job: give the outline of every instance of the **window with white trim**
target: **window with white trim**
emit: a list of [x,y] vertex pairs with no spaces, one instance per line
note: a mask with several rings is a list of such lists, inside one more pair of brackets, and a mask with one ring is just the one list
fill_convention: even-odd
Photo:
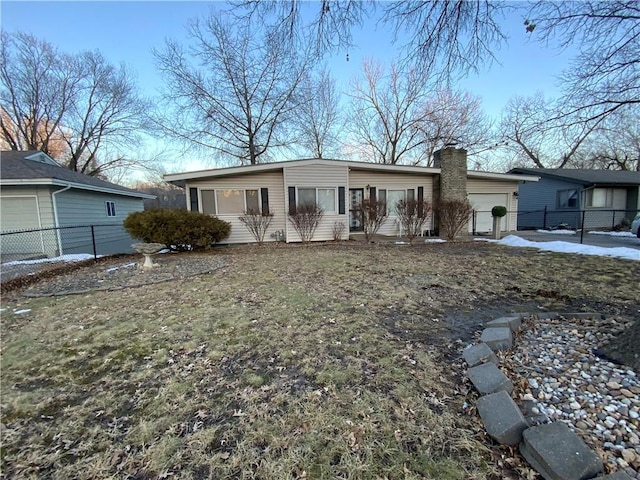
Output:
[[311,188],[303,187],[299,187],[298,190],[297,205],[316,204],[326,213],[337,213],[336,202],[336,188],[315,187]]
[[394,217],[396,216],[396,206],[400,201],[413,200],[415,197],[415,189],[379,189],[377,195],[378,200],[386,203],[388,215]]
[[109,217],[116,217],[116,206],[115,201],[107,201],[105,202],[106,212],[106,216]]
[[258,189],[200,189],[201,205],[201,212],[210,215],[240,215],[249,210],[257,212],[260,212],[260,198]]
[[613,188],[594,188],[586,191],[586,206],[593,208],[604,208],[609,207],[610,209],[613,205]]

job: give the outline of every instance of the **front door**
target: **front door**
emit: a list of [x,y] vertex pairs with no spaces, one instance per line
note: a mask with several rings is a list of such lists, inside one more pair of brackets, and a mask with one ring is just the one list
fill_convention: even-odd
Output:
[[363,226],[360,207],[361,207],[364,196],[364,189],[360,188],[355,189],[350,189],[349,192],[350,196],[349,213],[349,228],[350,232],[358,232],[363,231]]

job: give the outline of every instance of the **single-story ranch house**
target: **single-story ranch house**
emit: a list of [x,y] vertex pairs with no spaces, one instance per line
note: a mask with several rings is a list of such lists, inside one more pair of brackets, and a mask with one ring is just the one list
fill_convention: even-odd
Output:
[[[122,253],[130,250],[131,239],[122,228],[123,221],[130,212],[143,210],[143,200],[155,197],[62,167],[52,158],[40,151],[1,151],[0,159],[0,230],[4,232],[30,230],[40,230],[32,233],[2,235],[2,259],[34,258],[41,256],[55,257],[62,254],[87,253],[86,245],[91,246],[94,241],[101,244],[100,254]],[[94,231],[93,239],[90,229],[58,229],[77,225],[106,225],[102,229]]]
[[519,191],[519,228],[524,229],[543,228],[566,223],[572,227],[581,226],[583,211],[585,227],[590,229],[611,228],[619,224],[625,219],[630,222],[640,209],[640,171],[624,171],[577,169],[514,168],[509,173],[525,175],[534,175],[540,178],[539,182],[523,184]]
[[[362,226],[355,209],[366,198],[385,199],[388,205],[389,217],[378,233],[385,235],[401,235],[400,226],[394,215],[393,204],[401,199],[423,199],[432,202],[440,198],[456,196],[469,199],[476,210],[487,213],[476,219],[475,231],[488,231],[492,230],[491,207],[498,205],[505,206],[510,214],[503,218],[502,231],[517,230],[518,188],[519,182],[538,181],[535,176],[467,171],[466,150],[451,147],[437,152],[435,168],[367,163],[341,160],[315,159],[296,160],[254,165],[215,169],[165,175],[165,181],[186,188],[188,209],[216,216],[232,225],[228,243],[249,243],[255,240],[238,218],[249,209],[273,213],[274,217],[264,241],[284,240],[288,242],[301,241],[286,216],[290,207],[314,200],[325,212],[313,240],[322,241],[333,240],[334,223],[339,222],[345,225],[345,240],[351,232],[362,231]],[[431,218],[426,228],[434,228]]]

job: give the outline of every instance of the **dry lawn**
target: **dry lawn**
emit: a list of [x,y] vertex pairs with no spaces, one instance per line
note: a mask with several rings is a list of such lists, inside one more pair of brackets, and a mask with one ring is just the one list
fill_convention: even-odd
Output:
[[[457,357],[463,342],[471,341],[483,321],[508,312],[541,309],[596,310],[638,317],[639,294],[640,263],[596,257],[551,254],[475,243],[457,243],[414,247],[345,245],[221,249],[211,254],[224,256],[228,267],[210,274],[162,284],[118,291],[38,299],[3,299],[1,352],[2,370],[2,478],[357,479],[472,479],[516,477],[516,470],[506,470],[480,430],[477,419],[461,413],[466,391]],[[28,313],[13,315],[13,309],[31,309]]]

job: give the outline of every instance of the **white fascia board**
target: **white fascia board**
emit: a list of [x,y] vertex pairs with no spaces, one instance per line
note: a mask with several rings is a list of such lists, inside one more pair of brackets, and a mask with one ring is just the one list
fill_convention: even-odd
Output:
[[85,190],[131,197],[149,199],[155,199],[156,195],[147,194],[139,192],[129,192],[103,187],[94,186],[72,182],[67,182],[55,179],[46,178],[42,179],[6,179],[0,180],[0,186],[28,186],[32,185],[55,186],[70,187],[76,189]]

